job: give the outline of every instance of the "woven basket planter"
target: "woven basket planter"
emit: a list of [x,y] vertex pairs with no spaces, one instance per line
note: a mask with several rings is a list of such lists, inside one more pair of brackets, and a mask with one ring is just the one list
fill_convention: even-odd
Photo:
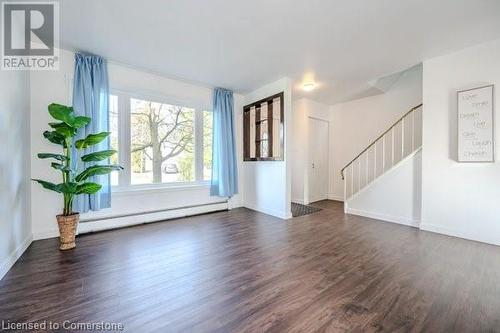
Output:
[[75,239],[77,227],[79,220],[79,215],[80,214],[76,213],[71,215],[66,216],[62,215],[57,215],[57,220],[59,228],[60,236],[60,250],[68,250],[72,249],[76,247]]

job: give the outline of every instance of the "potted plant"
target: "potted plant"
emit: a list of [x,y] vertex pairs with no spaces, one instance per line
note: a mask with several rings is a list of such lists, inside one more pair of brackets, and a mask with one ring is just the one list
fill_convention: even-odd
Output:
[[[88,167],[83,170],[78,170],[77,163],[72,163],[73,156],[78,156],[87,148],[101,142],[109,136],[109,132],[90,134],[84,139],[74,141],[77,131],[91,122],[91,118],[82,116],[74,116],[72,107],[53,103],[48,106],[48,110],[51,116],[59,122],[48,123],[53,130],[44,132],[43,136],[51,142],[62,147],[63,154],[45,153],[38,153],[38,158],[56,160],[51,163],[52,168],[60,171],[62,175],[62,183],[56,184],[38,179],[32,179],[39,183],[46,189],[62,194],[64,200],[63,213],[57,216],[60,235],[60,250],[67,250],[75,248],[75,237],[80,213],[73,211],[73,200],[76,195],[89,194],[94,194],[102,188],[100,184],[87,181],[91,176],[108,174],[113,171],[123,169],[118,165],[108,165],[96,164]],[[87,154],[80,157],[83,162],[98,162],[103,161],[115,154],[116,150],[104,150]]]

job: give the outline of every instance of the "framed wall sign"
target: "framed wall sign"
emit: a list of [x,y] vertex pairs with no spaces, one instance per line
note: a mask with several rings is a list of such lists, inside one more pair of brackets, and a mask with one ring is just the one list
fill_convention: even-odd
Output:
[[494,90],[494,85],[489,85],[457,92],[458,126],[458,162],[494,162]]

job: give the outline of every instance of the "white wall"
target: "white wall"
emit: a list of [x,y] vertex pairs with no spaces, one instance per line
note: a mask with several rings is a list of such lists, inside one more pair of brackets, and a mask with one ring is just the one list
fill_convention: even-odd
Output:
[[392,169],[383,174],[378,178],[357,193],[345,203],[345,212],[355,214],[411,226],[418,227],[421,219],[421,208],[422,192],[421,194],[422,161],[421,150],[418,150],[415,154],[411,154]]
[[[47,111],[47,105],[54,102],[71,105],[72,80],[74,68],[74,56],[72,52],[61,50],[60,63],[60,70],[52,72],[33,72],[31,76],[31,140],[32,152],[31,157],[32,177],[46,179],[50,181],[59,181],[60,174],[52,169],[47,162],[36,158],[36,153],[54,151],[57,147],[47,142],[42,136],[42,132],[48,128],[47,123],[51,121]],[[212,108],[212,89],[168,78],[110,62],[108,66],[110,85],[111,89],[126,91],[147,95],[168,97],[178,101],[185,101],[203,107]],[[114,216],[153,210],[169,209],[179,207],[219,202],[224,199],[209,196],[209,186],[195,186],[188,189],[176,189],[120,192],[112,194],[112,208],[81,215],[82,220]],[[62,203],[60,196],[43,189],[37,184],[32,184],[31,191],[33,202],[32,209],[34,238],[38,239],[57,236],[58,232],[55,217],[61,211]],[[240,166],[240,194],[242,189],[241,166],[242,159],[241,146],[241,138],[242,128],[241,121],[237,119],[237,137]],[[167,214],[142,217],[142,222],[172,217],[171,212]],[[99,223],[86,224],[82,223],[79,228],[80,232],[84,231],[93,230],[99,227]],[[242,96],[235,93],[235,111],[242,109]],[[230,202],[230,207],[237,207],[241,205],[241,196],[237,195]],[[104,225],[120,223],[129,224],[129,220],[118,219],[118,221],[109,220],[100,224]],[[213,209],[220,209],[220,204]],[[186,212],[180,212],[181,216]]]
[[[288,78],[284,78],[264,86],[246,95],[244,99],[246,105],[280,92],[284,92],[284,115],[285,137],[284,141],[285,157],[284,161],[275,161],[243,162],[243,182],[244,190],[243,194],[244,202],[244,206],[252,209],[285,219],[291,217],[291,155],[290,151],[291,145],[291,139],[290,135],[292,126],[291,80]],[[241,122],[243,109],[239,108],[239,122]]]
[[[308,183],[309,162],[309,117],[327,121],[329,124],[330,149],[332,146],[333,136],[331,119],[332,118],[331,106],[324,104],[306,98],[302,98],[293,102],[293,106],[292,111],[293,117],[291,139],[292,143],[291,148],[291,152],[292,158],[290,162],[292,170],[292,191],[292,201],[306,204],[310,203]],[[325,177],[325,181],[331,181],[332,177],[331,173],[333,169],[333,154],[328,151],[329,155],[330,173]],[[329,199],[337,199],[330,196]]]
[[30,151],[29,130],[30,126],[29,107],[29,72],[11,71],[1,71],[0,76],[0,136],[1,140],[0,169],[0,280],[29,245],[32,239],[30,212],[30,195],[29,191],[30,173],[30,166],[29,161]]
[[332,107],[333,117],[333,158],[333,166],[331,188],[331,198],[343,198],[343,182],[340,175],[340,170],[399,118],[413,107],[422,103],[422,66],[416,66],[401,75],[398,81],[386,92],[382,94],[335,105]]
[[[490,163],[457,163],[455,159],[457,147],[457,124],[456,91],[486,84],[495,84],[495,100],[500,101],[500,40],[498,40],[424,62],[424,83],[423,100],[424,104],[423,129],[423,186],[422,229],[500,245],[500,162]],[[497,108],[494,127],[500,129],[500,119]],[[499,135],[497,130],[495,134],[496,143],[495,156],[498,156]]]

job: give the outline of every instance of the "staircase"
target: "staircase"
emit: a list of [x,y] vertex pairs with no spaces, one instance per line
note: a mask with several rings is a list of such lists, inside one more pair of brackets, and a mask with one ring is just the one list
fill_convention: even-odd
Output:
[[422,113],[423,107],[421,103],[407,112],[391,126],[364,149],[341,170],[341,175],[344,182],[344,199],[346,203],[359,192],[377,179],[420,150],[422,145]]

